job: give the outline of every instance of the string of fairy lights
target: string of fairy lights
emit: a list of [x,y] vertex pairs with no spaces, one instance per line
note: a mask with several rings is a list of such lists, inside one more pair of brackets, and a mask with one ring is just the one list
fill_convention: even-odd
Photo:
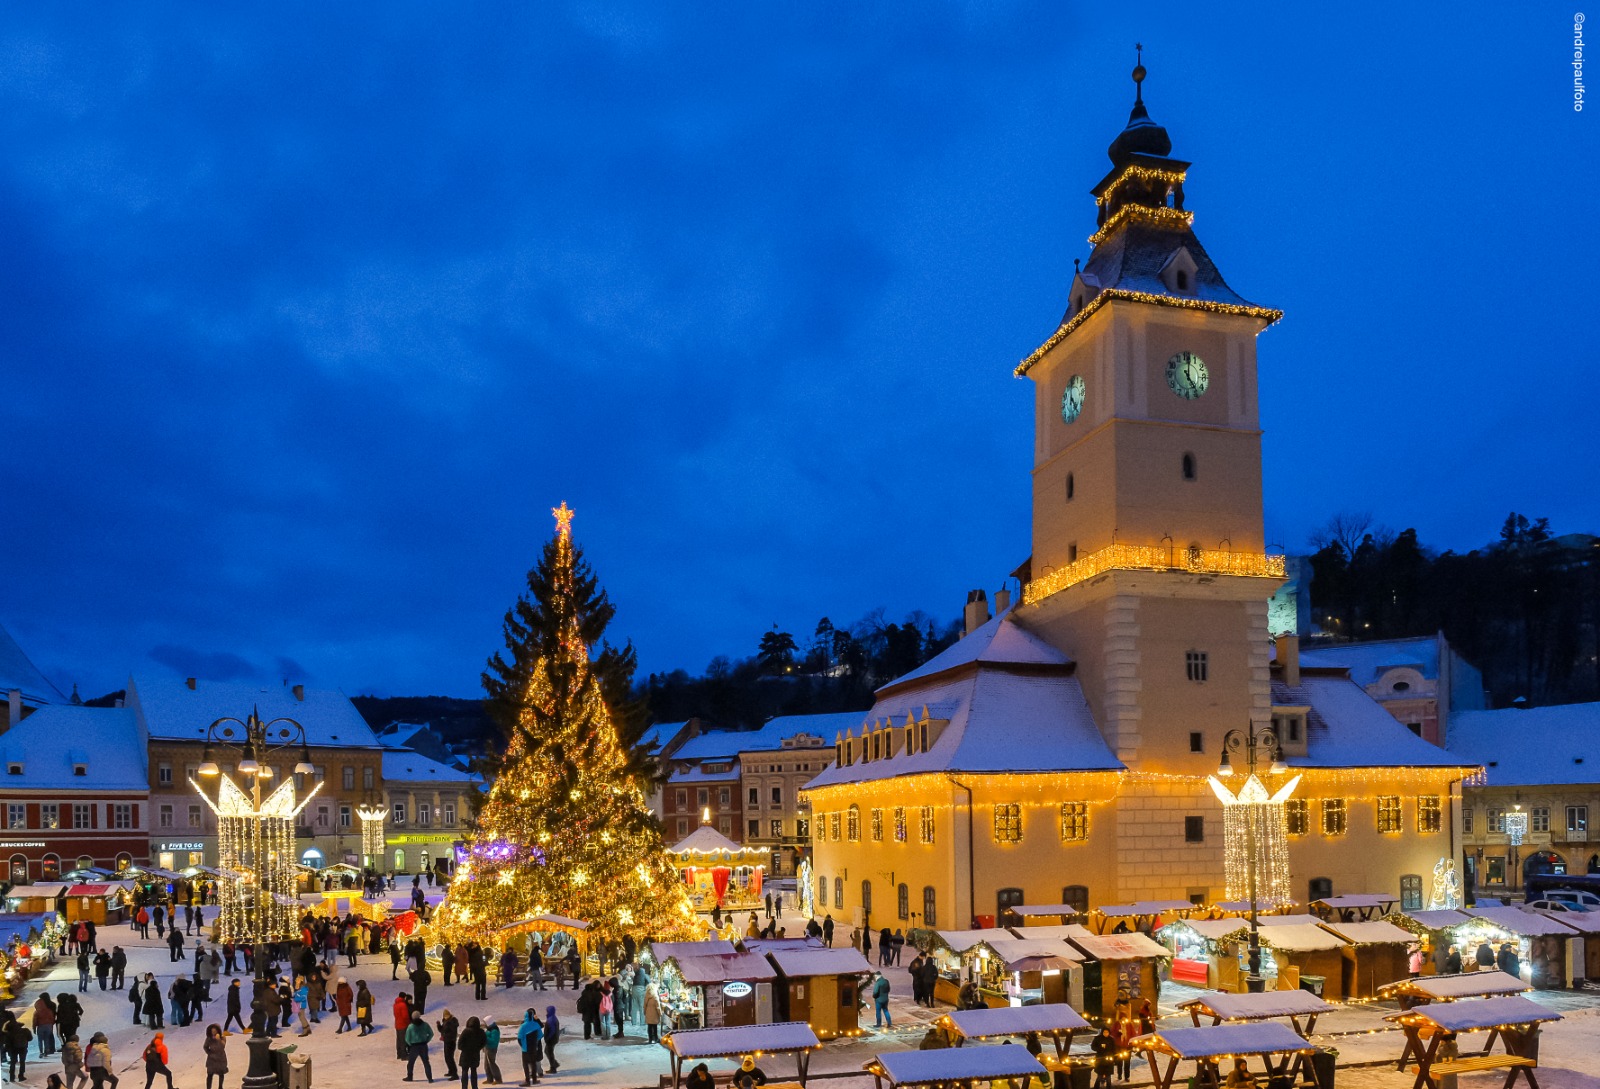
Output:
[[1219,574],[1280,579],[1286,577],[1286,557],[1281,554],[1261,554],[1226,550],[1117,543],[1098,550],[1028,582],[1022,590],[1023,604],[1034,604],[1062,590],[1112,570],[1179,571],[1194,574]]

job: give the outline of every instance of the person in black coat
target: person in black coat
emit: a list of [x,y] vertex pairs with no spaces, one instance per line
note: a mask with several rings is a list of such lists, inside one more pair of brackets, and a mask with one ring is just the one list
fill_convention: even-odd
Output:
[[173,962],[183,961],[184,936],[182,931],[174,927],[169,933],[167,941],[169,948],[169,960]]
[[161,989],[152,975],[147,973],[143,989],[142,1002],[142,1011],[146,1016],[148,1028],[152,1030],[164,1028],[164,1016]]
[[440,955],[442,966],[443,986],[447,987],[451,985],[455,959],[453,950],[449,942],[445,942],[442,947]]
[[419,957],[419,967],[411,974],[410,978],[413,985],[413,994],[414,998],[413,1007],[415,1011],[425,1011],[427,990],[433,980],[430,974]]
[[442,1012],[441,1019],[436,1023],[446,1067],[445,1077],[453,1079],[457,1076],[455,1061],[460,1025],[459,1021],[446,1007]]
[[487,1045],[487,1034],[476,1016],[469,1018],[465,1029],[460,1033],[459,1044],[460,1074],[462,1089],[469,1089],[469,1074],[470,1076],[470,1089],[478,1089],[478,1071],[484,1051]]
[[125,951],[119,946],[114,946],[110,956],[111,978],[111,986],[113,990],[123,989],[125,985],[125,974],[127,963],[127,957]]
[[474,999],[479,1000],[485,1000],[487,989],[487,958],[483,950],[475,941],[468,945],[468,963],[474,987]]
[[57,1027],[64,1039],[77,1035],[82,1018],[82,1008],[75,995],[69,993],[61,995],[57,1002]]
[[229,1025],[237,1023],[241,1032],[245,1031],[247,1027],[242,1019],[242,988],[240,979],[234,979],[226,990],[226,1005],[227,1017],[223,1025],[224,1032],[227,1033]]
[[1449,974],[1458,974],[1462,972],[1462,955],[1457,945],[1450,945],[1444,963],[1444,973]]
[[576,1002],[576,1008],[582,1020],[585,1040],[591,1039],[591,1032],[594,1038],[600,1038],[602,1029],[600,1013],[601,992],[597,981],[591,980],[583,989]]

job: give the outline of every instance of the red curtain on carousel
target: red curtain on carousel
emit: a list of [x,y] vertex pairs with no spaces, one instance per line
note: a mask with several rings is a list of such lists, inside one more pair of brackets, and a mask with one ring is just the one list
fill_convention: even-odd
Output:
[[714,867],[711,871],[713,886],[718,904],[722,902],[728,889],[731,870],[727,867]]
[[753,867],[750,872],[749,885],[750,894],[754,898],[758,898],[762,895],[763,875],[763,870],[759,867]]
[[693,887],[695,878],[695,867],[685,867],[682,873],[683,879],[687,885],[691,888]]

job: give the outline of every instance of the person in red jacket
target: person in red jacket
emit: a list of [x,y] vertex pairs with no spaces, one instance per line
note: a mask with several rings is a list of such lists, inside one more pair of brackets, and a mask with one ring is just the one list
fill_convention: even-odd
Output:
[[146,1089],[150,1088],[157,1074],[162,1074],[166,1077],[167,1089],[172,1089],[172,1076],[168,1064],[169,1056],[163,1033],[157,1032],[143,1054],[146,1072]]
[[393,1013],[395,1021],[397,1059],[404,1060],[407,1056],[405,1037],[405,1033],[411,1022],[411,1012],[410,995],[402,992],[397,997],[393,1005]]

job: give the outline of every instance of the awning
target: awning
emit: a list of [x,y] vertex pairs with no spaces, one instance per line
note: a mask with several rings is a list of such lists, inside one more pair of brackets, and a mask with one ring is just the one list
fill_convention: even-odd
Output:
[[1198,1009],[1201,1013],[1228,1021],[1250,1021],[1281,1017],[1297,1017],[1328,1012],[1334,1009],[1332,1005],[1308,991],[1296,989],[1249,993],[1209,992],[1195,999],[1179,1004],[1180,1009]]
[[1043,1079],[1048,1077],[1048,1072],[1041,1062],[1020,1046],[997,1045],[880,1054],[863,1066],[877,1078],[886,1078],[891,1086],[910,1086],[949,1083],[965,1079],[985,1079],[1010,1078],[1031,1075]]
[[1286,1025],[1276,1021],[1259,1022],[1170,1029],[1137,1037],[1128,1045],[1134,1049],[1160,1052],[1182,1059],[1213,1059],[1226,1056],[1245,1056],[1291,1052],[1311,1052],[1312,1045]]
[[1399,1014],[1390,1015],[1386,1020],[1414,1023],[1429,1023],[1447,1032],[1464,1032],[1495,1028],[1499,1026],[1529,1024],[1561,1020],[1560,1014],[1523,996],[1508,996],[1420,1006]]
[[974,1039],[1001,1036],[1023,1035],[1032,1032],[1048,1035],[1090,1028],[1088,1022],[1076,1011],[1063,1002],[1022,1006],[990,1008],[949,1012],[936,1022],[942,1027],[948,1026],[964,1037]]
[[1126,934],[1112,934],[1073,938],[1072,943],[1088,957],[1099,960],[1131,960],[1170,956],[1170,951],[1144,934],[1135,932]]

